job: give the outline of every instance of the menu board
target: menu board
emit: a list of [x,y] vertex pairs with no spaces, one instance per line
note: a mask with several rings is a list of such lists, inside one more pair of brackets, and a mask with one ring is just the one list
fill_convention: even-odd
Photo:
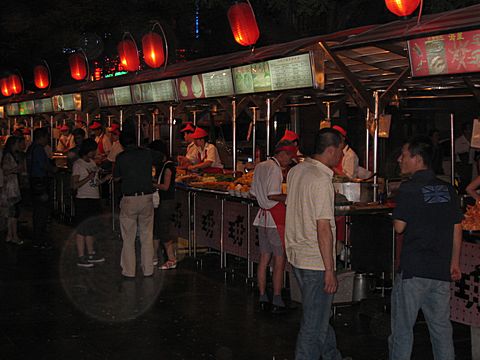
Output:
[[30,115],[35,113],[35,108],[33,99],[28,101],[26,101],[18,103],[19,109],[19,114],[22,115]]
[[183,77],[176,79],[178,94],[180,100],[188,100],[205,98],[205,94],[203,80],[201,75],[195,75]]
[[460,32],[416,39],[408,41],[408,46],[411,68],[411,72],[413,77],[450,74],[455,74],[476,72],[480,72],[480,30],[474,30],[472,31]]
[[81,111],[81,93],[74,93],[76,94],[71,94],[57,95],[52,97],[53,110],[56,112],[67,111]]
[[99,104],[100,107],[105,107],[114,106],[116,105],[115,101],[115,97],[113,89],[104,89],[102,90],[98,90],[97,92]]
[[44,113],[53,112],[52,98],[45,98],[43,99],[38,99],[34,100],[35,109],[35,113]]
[[130,90],[130,86],[122,86],[124,87],[119,87],[113,88],[114,96],[116,105],[128,105],[132,104],[132,98]]
[[5,108],[2,106],[0,106],[0,118],[4,119],[3,118],[5,117]]
[[20,115],[19,114],[19,108],[18,103],[10,103],[6,105],[6,107],[7,115],[12,116]]
[[203,86],[204,84],[205,97],[213,97],[230,96],[234,94],[233,87],[233,83],[231,71],[230,69],[223,70],[212,72],[202,74]]
[[147,103],[154,102],[171,101],[175,100],[175,96],[174,85],[173,80],[164,80],[160,81],[152,82],[148,83],[136,84],[131,86],[131,91],[133,103]]
[[241,94],[257,92],[272,91],[309,87],[313,87],[312,72],[309,54],[302,54],[289,57],[267,61],[233,68],[233,75],[236,94]]

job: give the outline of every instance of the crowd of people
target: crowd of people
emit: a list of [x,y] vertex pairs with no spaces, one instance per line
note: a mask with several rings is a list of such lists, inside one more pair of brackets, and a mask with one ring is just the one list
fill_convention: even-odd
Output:
[[[337,237],[334,204],[335,191],[332,180],[334,175],[352,179],[358,177],[359,165],[358,157],[349,146],[346,130],[338,126],[321,130],[316,134],[314,152],[304,157],[300,152],[298,135],[288,130],[275,147],[272,157],[256,165],[251,190],[260,208],[254,222],[258,229],[261,256],[257,270],[260,309],[283,314],[287,309],[281,293],[286,261],[290,263],[302,293],[303,315],[296,347],[296,359],[342,359],[336,343],[334,330],[329,323],[333,296],[337,289],[336,268]],[[186,154],[177,158],[178,167],[172,160],[163,141],[157,140],[144,147],[138,146],[135,132],[124,129],[115,124],[106,129],[96,120],[87,131],[79,125],[71,132],[67,124],[61,126],[56,149],[65,155],[71,171],[71,183],[75,196],[75,241],[79,268],[89,268],[107,260],[96,251],[95,241],[101,226],[97,218],[101,212],[102,186],[114,181],[121,195],[119,222],[123,242],[120,263],[122,277],[128,279],[136,277],[139,267],[144,277],[152,276],[156,267],[163,270],[176,269],[175,237],[169,232],[175,199],[175,176],[178,169],[208,173],[223,173],[223,165],[215,145],[208,142],[209,135],[204,129],[188,124],[182,129],[187,146]],[[429,138],[417,137],[405,143],[398,161],[402,175],[410,177],[401,186],[393,215],[395,231],[405,234],[399,267],[392,296],[392,333],[389,340],[390,360],[410,358],[413,341],[413,329],[418,311],[422,309],[429,327],[436,359],[454,359],[452,332],[449,316],[449,282],[460,278],[459,263],[462,215],[458,206],[458,196],[451,185],[437,179],[433,171],[435,147]],[[28,197],[32,205],[33,246],[44,248],[52,247],[46,226],[51,208],[51,179],[56,170],[49,148],[50,136],[46,128],[36,128],[33,133],[32,143],[27,147],[23,134],[13,134],[6,141],[1,158],[1,196],[3,216],[7,218],[7,242],[19,245],[23,243],[17,231],[21,202]],[[273,297],[267,295],[267,269],[273,258]],[[136,238],[140,244],[140,260],[136,256]],[[160,248],[165,250],[165,261],[160,262]],[[286,180],[287,192],[282,190]]]

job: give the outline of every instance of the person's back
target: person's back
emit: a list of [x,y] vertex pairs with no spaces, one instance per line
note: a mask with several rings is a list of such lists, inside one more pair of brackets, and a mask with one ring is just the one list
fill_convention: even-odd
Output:
[[127,147],[124,151],[117,156],[115,169],[116,177],[121,176],[121,188],[123,194],[138,193],[152,193],[152,170],[153,162],[151,152],[147,149],[135,147]]

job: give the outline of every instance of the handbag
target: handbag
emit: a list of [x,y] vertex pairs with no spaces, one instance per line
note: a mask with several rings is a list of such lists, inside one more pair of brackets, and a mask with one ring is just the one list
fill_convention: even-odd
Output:
[[[153,192],[152,196],[152,200],[154,208],[158,208],[160,204],[160,197],[159,190],[157,189]],[[158,178],[157,184],[160,184],[164,170],[166,166],[169,163],[173,163],[170,161],[166,161],[163,166]]]

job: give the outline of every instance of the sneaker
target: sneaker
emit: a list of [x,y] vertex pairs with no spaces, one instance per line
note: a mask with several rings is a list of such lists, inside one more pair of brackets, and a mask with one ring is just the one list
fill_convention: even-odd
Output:
[[177,266],[177,261],[175,260],[169,260],[159,267],[159,269],[164,270],[175,269]]
[[79,257],[77,261],[77,266],[86,268],[90,268],[94,266],[94,264],[89,262],[87,259],[87,257],[83,256],[84,257]]
[[23,240],[16,238],[18,239],[14,239],[10,240],[11,242],[17,245],[21,245],[25,242]]
[[105,261],[105,258],[103,257],[98,256],[96,253],[92,253],[94,254],[89,254],[87,257],[87,261],[90,263],[100,263]]

